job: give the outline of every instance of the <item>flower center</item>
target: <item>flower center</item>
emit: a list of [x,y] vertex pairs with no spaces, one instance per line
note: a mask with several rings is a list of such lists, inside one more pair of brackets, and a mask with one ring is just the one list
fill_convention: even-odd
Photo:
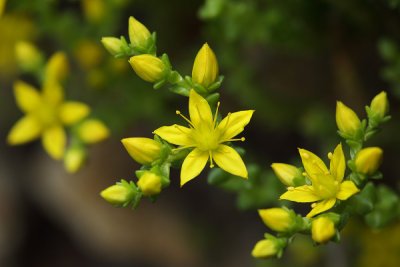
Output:
[[56,112],[56,108],[48,104],[44,103],[42,103],[34,112],[34,114],[43,125],[44,126],[49,126],[54,124],[57,120]]
[[328,199],[337,197],[336,196],[336,194],[339,188],[339,182],[335,180],[333,176],[329,174],[330,175],[322,175],[317,177],[317,181],[313,181],[313,187],[315,194],[319,196],[323,199]]

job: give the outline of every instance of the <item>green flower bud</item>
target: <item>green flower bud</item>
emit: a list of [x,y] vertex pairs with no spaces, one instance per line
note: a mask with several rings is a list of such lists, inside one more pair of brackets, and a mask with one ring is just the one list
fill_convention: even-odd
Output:
[[312,236],[313,240],[319,243],[324,243],[328,242],[331,238],[335,236],[336,232],[336,230],[333,222],[328,218],[324,216],[320,216],[312,221],[312,229],[311,227]]
[[138,137],[134,138],[127,138],[120,140],[132,158],[139,163],[143,165],[149,165],[160,157],[161,144],[150,138],[145,138]]
[[301,172],[300,172],[299,168],[296,167],[292,165],[283,163],[273,163],[271,166],[276,175],[282,183],[286,185],[287,186],[296,186],[294,179],[302,176]]
[[272,239],[265,239],[257,242],[251,253],[253,257],[258,258],[265,259],[273,257],[277,255],[279,251],[279,247],[277,245],[276,240]]
[[149,54],[141,54],[143,55],[134,56],[130,58],[129,62],[134,70],[138,76],[144,80],[152,83],[156,82],[160,80],[164,77],[164,71],[166,67],[162,61],[158,58]]
[[118,205],[116,206],[122,205],[133,200],[135,196],[136,192],[126,183],[116,183],[118,184],[109,187],[102,191],[100,194],[107,202],[113,205]]
[[131,16],[129,19],[129,36],[131,44],[142,47],[145,47],[147,43],[148,38],[152,37],[148,29],[141,23]]
[[123,46],[123,42],[118,38],[112,37],[103,37],[101,40],[104,46],[111,55],[115,56],[115,55],[120,53],[121,51],[121,47]]
[[140,188],[143,194],[143,195],[148,196],[159,194],[161,191],[162,185],[161,181],[161,177],[149,171],[146,171],[140,178],[138,182],[137,183],[138,187]]
[[201,85],[206,88],[215,82],[218,74],[218,63],[215,54],[206,42],[199,51],[195,59],[192,72],[192,81]]
[[355,112],[351,109],[339,101],[337,101],[336,114],[336,122],[339,130],[343,133],[353,136],[357,130],[361,127],[361,123],[360,120]]
[[382,119],[388,113],[389,109],[389,105],[386,92],[382,91],[382,92],[375,96],[371,102],[370,109],[372,117],[373,116],[379,119]]
[[369,148],[365,148],[358,152],[355,158],[355,163],[357,172],[368,175],[372,175],[373,174],[377,171],[381,164],[383,160],[383,151],[381,148],[377,147],[367,147]]
[[258,210],[258,212],[265,225],[271,229],[278,232],[284,232],[288,231],[295,221],[294,220],[288,211],[282,208],[271,208],[269,209],[262,209]]

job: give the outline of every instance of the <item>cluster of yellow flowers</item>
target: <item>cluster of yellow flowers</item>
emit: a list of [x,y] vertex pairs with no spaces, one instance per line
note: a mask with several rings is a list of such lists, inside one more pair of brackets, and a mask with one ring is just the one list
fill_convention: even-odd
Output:
[[[64,91],[61,84],[66,78],[68,74],[68,61],[64,52],[57,52],[51,56],[47,63],[43,67],[43,56],[33,44],[25,42],[18,42],[15,47],[16,53],[16,57],[22,70],[26,72],[37,74],[42,81],[42,87],[41,91],[22,81],[15,82],[14,87],[15,98],[18,106],[25,114],[21,119],[17,121],[8,134],[7,141],[10,145],[18,145],[26,143],[41,137],[43,146],[47,153],[53,158],[57,160],[64,159],[65,169],[72,173],[76,172],[84,163],[86,156],[86,150],[83,144],[89,144],[96,143],[103,140],[109,136],[109,130],[100,120],[87,118],[90,112],[90,107],[82,102],[72,101],[65,101],[64,95]],[[70,127],[73,135],[73,140],[67,147],[67,135],[64,127]]]

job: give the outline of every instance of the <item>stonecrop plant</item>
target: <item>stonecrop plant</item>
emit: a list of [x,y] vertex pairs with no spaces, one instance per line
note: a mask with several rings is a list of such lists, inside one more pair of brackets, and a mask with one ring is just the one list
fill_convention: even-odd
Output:
[[[223,119],[219,111],[219,93],[214,92],[223,83],[223,76],[218,76],[218,64],[215,54],[206,42],[195,57],[191,76],[184,77],[172,68],[167,53],[157,57],[156,34],[152,33],[141,23],[131,16],[129,22],[129,42],[123,37],[102,37],[102,44],[115,58],[126,58],[134,71],[141,79],[153,84],[154,90],[168,84],[170,92],[188,97],[188,119],[177,109],[176,113],[186,122],[185,126],[174,124],[170,126],[163,126],[153,131],[154,138],[140,137],[131,137],[122,139],[122,143],[131,157],[143,166],[136,173],[137,181],[122,180],[102,191],[101,196],[108,202],[118,207],[126,207],[132,204],[132,209],[136,209],[142,197],[147,196],[154,202],[161,191],[170,185],[170,167],[181,168],[180,179],[181,186],[198,176],[208,163],[212,169],[216,164],[221,170],[210,172],[209,183],[214,184],[221,184],[224,180],[222,172],[230,174],[234,179],[249,178],[249,171],[241,156],[243,149],[233,146],[233,141],[245,141],[245,137],[237,137],[252,118],[254,110],[248,110],[229,113]],[[288,201],[285,206],[258,210],[261,220],[278,235],[265,234],[265,238],[257,243],[252,252],[253,257],[262,258],[281,257],[285,248],[290,244],[297,233],[310,235],[316,244],[339,241],[341,231],[352,216],[363,216],[368,225],[374,228],[381,227],[396,217],[387,216],[387,212],[396,208],[397,202],[382,206],[379,202],[387,202],[393,192],[383,185],[375,186],[371,180],[383,178],[378,169],[382,162],[383,150],[378,147],[363,147],[364,143],[380,131],[381,124],[391,119],[388,115],[389,106],[386,93],[381,91],[366,108],[368,118],[361,121],[355,112],[341,102],[337,101],[336,120],[339,135],[344,139],[345,148],[340,142],[327,156],[329,160],[329,169],[322,158],[305,149],[300,148],[299,153],[303,166],[299,167],[284,163],[273,163],[271,167],[278,178],[287,188],[286,192],[282,192],[280,199],[301,203],[312,203],[310,212],[304,216],[295,213]],[[258,175],[252,166],[251,179]],[[240,183],[238,187],[247,187]]]

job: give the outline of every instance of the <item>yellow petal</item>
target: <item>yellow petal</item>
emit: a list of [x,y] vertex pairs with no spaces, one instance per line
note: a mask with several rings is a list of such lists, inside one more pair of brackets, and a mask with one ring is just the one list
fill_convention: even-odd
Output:
[[224,145],[220,145],[217,150],[216,150],[212,152],[212,156],[216,164],[222,169],[234,175],[240,176],[244,178],[248,178],[248,173],[245,165],[239,154],[232,148],[228,146]]
[[352,181],[345,181],[340,185],[340,189],[337,194],[336,197],[341,200],[345,200],[349,198],[351,196],[359,192],[360,191]]
[[339,182],[343,181],[346,166],[344,153],[343,152],[341,142],[335,149],[330,162],[330,170],[333,177]]
[[87,120],[86,120],[79,126],[78,131],[78,135],[81,139],[83,142],[91,144],[99,142],[107,138],[110,134],[109,130],[103,122],[99,120],[93,119],[89,119]]
[[320,200],[321,198],[315,194],[314,195],[313,188],[314,187],[307,185],[297,187],[293,188],[289,188],[289,190],[280,196],[280,199],[284,199],[297,202],[312,202]]
[[68,65],[68,61],[67,57],[65,53],[60,51],[53,54],[48,61],[45,68],[46,79],[48,79],[55,80],[60,82],[64,80],[66,77],[68,73],[69,66]]
[[175,125],[169,126],[165,126],[161,127],[154,131],[154,133],[158,135],[163,139],[167,141],[172,144],[183,146],[188,146],[193,144],[193,142],[190,137],[190,132],[191,134],[192,129],[174,124]]
[[329,172],[326,166],[322,160],[317,156],[313,153],[304,149],[299,149],[299,153],[301,157],[303,165],[305,169],[309,176],[310,180],[314,183],[313,178],[318,175],[325,174],[323,175],[329,174]]
[[336,200],[337,199],[334,198],[330,199],[324,200],[316,204],[314,208],[305,216],[308,218],[310,218],[314,216],[327,210],[328,210],[333,207],[336,202]]
[[84,118],[88,115],[90,111],[90,107],[87,105],[83,103],[79,102],[78,102],[71,101],[63,103],[60,107],[59,112],[59,116],[64,125],[71,125],[76,123]]
[[193,89],[190,91],[189,102],[189,109],[190,119],[196,129],[198,127],[201,125],[212,126],[213,120],[211,109],[207,101],[194,90]]
[[39,92],[32,86],[28,84],[21,81],[17,81],[14,85],[14,92],[17,104],[20,109],[25,112],[29,112],[33,110],[40,105],[41,98]]
[[199,150],[200,149],[194,149],[193,151],[188,154],[184,161],[182,165],[181,174],[181,186],[182,186],[189,181],[199,175],[204,168],[208,160],[209,155],[208,152],[204,152]]
[[241,111],[232,113],[227,116],[221,121],[217,127],[217,130],[221,132],[222,133],[220,139],[223,140],[227,140],[232,138],[244,130],[244,128],[249,122],[254,112],[254,110],[249,110],[245,111]]
[[44,101],[54,106],[58,105],[62,103],[64,98],[64,93],[63,89],[59,83],[57,81],[53,80],[47,80],[44,84],[43,86],[42,93]]
[[27,115],[29,116],[24,116],[24,117],[17,121],[10,131],[8,135],[7,140],[8,144],[13,145],[17,145],[25,143],[33,140],[37,138],[40,134],[42,129],[41,125],[34,116],[31,116]]
[[66,135],[64,129],[60,126],[53,126],[43,131],[42,139],[42,143],[45,149],[49,155],[55,159],[59,160],[63,157],[66,143]]

